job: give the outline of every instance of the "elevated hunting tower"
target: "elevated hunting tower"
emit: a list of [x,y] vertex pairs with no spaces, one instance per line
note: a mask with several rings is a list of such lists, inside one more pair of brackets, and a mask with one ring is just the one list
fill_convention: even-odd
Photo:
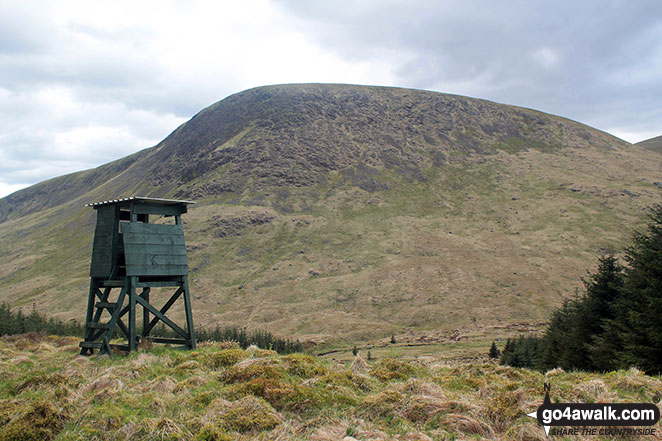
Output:
[[[111,353],[110,341],[117,328],[127,338],[127,344],[112,347],[127,351],[133,351],[141,341],[178,344],[194,350],[196,344],[192,317],[188,277],[188,266],[181,215],[187,212],[187,206],[195,202],[187,201],[140,197],[131,197],[88,204],[97,211],[97,217],[90,271],[91,276],[86,319],[85,340],[80,343],[81,355],[92,355],[97,348],[102,353]],[[177,289],[159,310],[150,303],[150,290],[156,287],[172,287]],[[181,296],[183,298],[186,324],[183,330],[165,314]],[[177,338],[149,337],[150,332],[160,322],[169,327],[177,334]],[[174,219],[174,224],[149,223],[150,216],[162,216]],[[139,336],[136,324],[136,306],[142,306],[143,325]],[[116,297],[112,291],[116,288],[120,290]],[[128,314],[127,324],[122,318]]]

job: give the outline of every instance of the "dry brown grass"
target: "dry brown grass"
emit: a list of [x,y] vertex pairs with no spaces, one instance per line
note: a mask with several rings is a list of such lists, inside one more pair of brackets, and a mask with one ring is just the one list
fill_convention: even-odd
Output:
[[[544,394],[541,383],[551,381],[553,398],[562,401],[638,402],[649,399],[662,388],[662,380],[634,369],[603,374],[555,371],[553,376],[486,363],[446,364],[435,368],[417,367],[415,362],[399,363],[373,363],[367,373],[357,374],[350,367],[340,368],[306,355],[269,356],[262,358],[247,358],[226,367],[205,362],[228,350],[210,346],[191,352],[164,351],[113,358],[73,356],[50,342],[36,341],[7,351],[0,346],[0,355],[13,354],[22,364],[0,364],[0,441],[20,439],[17,434],[25,432],[38,439],[154,440],[279,440],[283,441],[318,440],[451,440],[474,439],[503,440],[541,440],[545,433],[535,420],[524,415],[541,405]],[[383,376],[383,369],[401,374],[407,370],[409,376]],[[32,351],[41,344],[52,344],[51,351]],[[182,365],[190,365],[195,369],[182,369]]]

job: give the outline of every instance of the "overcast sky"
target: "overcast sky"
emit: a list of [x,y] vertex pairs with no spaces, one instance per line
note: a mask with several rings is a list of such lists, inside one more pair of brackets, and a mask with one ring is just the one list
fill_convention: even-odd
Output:
[[340,0],[128,1],[32,1],[0,0],[0,196],[55,176],[99,165],[155,144],[203,108],[231,94],[256,86],[281,83],[322,82],[400,86],[460,94],[528,107],[574,119],[635,143],[662,133],[662,3],[658,0],[643,1],[577,0],[440,0],[434,1]]

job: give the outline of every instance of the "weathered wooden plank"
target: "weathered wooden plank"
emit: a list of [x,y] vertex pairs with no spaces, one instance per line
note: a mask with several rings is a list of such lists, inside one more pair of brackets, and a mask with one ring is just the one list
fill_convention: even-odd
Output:
[[112,266],[110,260],[101,261],[98,259],[94,259],[90,267],[90,276],[93,278],[105,278],[111,276]]
[[117,308],[117,306],[118,306],[116,302],[96,302],[95,306],[98,308],[113,309]]
[[186,247],[182,244],[144,244],[132,243],[131,246],[130,253],[124,253],[128,255],[133,254],[148,254],[165,255],[182,256],[186,255]]
[[163,281],[164,280],[153,281],[149,280],[145,281],[140,281],[136,283],[136,287],[176,287],[180,286],[182,282],[178,279],[173,280],[169,280]]
[[144,254],[126,253],[126,266],[143,265],[163,266],[180,265],[187,265],[188,263],[186,253],[177,255],[175,254],[151,254],[153,253]]
[[165,245],[183,245],[185,244],[183,235],[165,234],[150,234],[128,233],[123,233],[124,238],[123,240],[126,248],[126,244],[142,244]]
[[114,250],[118,235],[117,226],[117,218],[119,211],[115,206],[106,206],[97,208],[97,222],[95,232],[90,270],[91,277],[102,278],[111,276],[115,258]]
[[92,257],[91,268],[102,271],[107,272],[109,276],[110,274],[109,272],[112,266],[113,262],[113,254],[105,252],[101,253],[94,252]]
[[122,287],[125,285],[125,281],[122,279],[109,279],[111,280],[106,280],[102,281],[102,286],[107,287]]
[[90,268],[90,276],[93,278],[105,278],[109,276],[110,276],[110,271],[111,271],[108,266],[95,266]]
[[188,265],[127,265],[126,272],[128,276],[183,276],[188,274]]
[[187,339],[177,339],[169,338],[151,337],[147,337],[146,340],[156,343],[175,344],[180,344],[190,346],[190,341]]
[[146,224],[144,223],[130,222],[120,224],[120,231],[123,233],[151,234],[178,235],[183,236],[183,229],[181,225]]
[[108,206],[97,207],[97,226],[104,225],[116,225],[117,220],[116,217],[118,213],[118,207],[110,205]]
[[104,342],[88,342],[84,341],[79,343],[79,347],[83,348],[87,348],[91,349],[95,348],[100,349],[104,346]]

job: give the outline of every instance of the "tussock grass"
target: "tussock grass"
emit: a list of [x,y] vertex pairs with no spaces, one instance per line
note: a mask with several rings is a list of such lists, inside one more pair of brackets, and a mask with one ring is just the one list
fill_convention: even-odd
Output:
[[471,439],[506,440],[543,440],[544,432],[535,420],[525,416],[543,402],[542,382],[552,383],[552,400],[583,402],[647,402],[662,389],[662,380],[633,369],[602,374],[555,370],[545,374],[480,362],[419,365],[416,360],[386,359],[370,362],[358,358],[348,367],[327,363],[305,354],[276,355],[272,351],[244,350],[225,344],[202,345],[198,350],[183,352],[162,347],[124,357],[81,357],[68,351],[68,344],[43,336],[37,339],[14,337],[0,341],[0,440],[235,440],[448,440]]

